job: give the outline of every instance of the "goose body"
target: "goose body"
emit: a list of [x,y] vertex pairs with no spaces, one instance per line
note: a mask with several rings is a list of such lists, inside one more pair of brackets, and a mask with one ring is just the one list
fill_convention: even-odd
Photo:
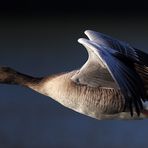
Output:
[[148,95],[148,55],[140,50],[134,48],[128,44],[105,35],[94,31],[87,30],[85,33],[89,39],[80,39],[78,40],[81,44],[85,46],[88,52],[88,60],[80,69],[69,72],[38,78],[37,78],[20,73],[8,67],[0,67],[0,83],[11,84],[16,84],[28,87],[42,94],[50,97],[64,106],[74,110],[85,115],[98,119],[140,119],[148,117],[147,105]]

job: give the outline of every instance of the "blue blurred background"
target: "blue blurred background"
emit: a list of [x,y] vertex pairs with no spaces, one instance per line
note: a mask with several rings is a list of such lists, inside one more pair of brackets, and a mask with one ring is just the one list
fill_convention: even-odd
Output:
[[[21,72],[36,76],[41,76],[65,71],[69,71],[81,67],[83,63],[87,60],[87,54],[84,48],[76,42],[79,37],[84,37],[86,36],[82,33],[87,29],[95,30],[112,36],[125,41],[129,42],[136,47],[148,53],[148,27],[147,13],[142,9],[138,9],[139,13],[135,7],[131,12],[128,8],[116,9],[111,9],[109,4],[107,7],[108,11],[103,7],[98,8],[95,4],[93,5],[85,4],[83,9],[83,4],[79,2],[79,8],[77,3],[72,4],[60,3],[56,8],[56,0],[52,6],[47,2],[43,4],[38,1],[17,2],[13,3],[10,0],[0,5],[0,66],[9,66]],[[100,147],[119,148],[125,147],[130,148],[132,147],[137,148],[141,147],[146,148],[148,144],[148,120],[138,121],[99,121],[85,116],[75,112],[62,106],[50,98],[37,93],[31,90],[17,86],[0,85],[0,148],[56,148],[58,147],[63,148],[68,147],[73,148],[77,147],[94,148]]]

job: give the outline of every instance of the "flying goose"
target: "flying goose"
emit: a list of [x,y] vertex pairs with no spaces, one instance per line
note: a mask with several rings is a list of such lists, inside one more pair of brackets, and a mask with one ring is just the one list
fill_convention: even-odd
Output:
[[148,117],[148,106],[146,101],[148,100],[148,54],[145,53],[133,47],[127,43],[113,38],[104,34],[95,31],[87,30],[85,33],[89,39],[81,38],[77,41],[85,47],[88,53],[88,59],[84,65],[80,69],[67,72],[39,78],[34,77],[24,74],[18,72],[8,67],[0,67],[0,83],[21,85],[32,89],[42,94],[50,97],[61,104],[73,110],[83,114],[100,120],[107,119],[142,119]]

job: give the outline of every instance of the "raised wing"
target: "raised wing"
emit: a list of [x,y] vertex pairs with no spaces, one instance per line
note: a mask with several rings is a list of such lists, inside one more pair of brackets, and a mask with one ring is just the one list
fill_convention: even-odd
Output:
[[[90,48],[92,47],[88,47],[88,44],[84,43],[86,44],[82,44],[86,47],[88,54],[88,59],[87,61],[81,68],[71,79],[78,84],[86,85],[92,87],[100,87],[111,88],[115,88],[117,89],[118,87],[114,80],[113,79],[110,73],[107,69],[103,61],[99,58],[98,59],[98,55],[94,53],[94,51]],[[79,41],[81,42],[80,39]],[[87,39],[86,41],[88,41]]]
[[[101,72],[102,74],[102,69],[107,70],[110,75],[116,83],[116,84],[121,91],[124,96],[126,104],[125,108],[126,107],[130,108],[131,114],[132,116],[133,114],[133,109],[134,107],[136,111],[139,116],[140,112],[143,108],[142,101],[144,101],[145,97],[145,90],[143,86],[143,83],[140,77],[136,72],[133,67],[132,63],[125,62],[121,60],[117,56],[118,51],[114,50],[108,46],[109,47],[102,45],[104,44],[98,44],[98,42],[91,41],[86,39],[79,39],[78,41],[85,46],[88,52],[89,56],[88,60],[76,75],[73,76],[72,80],[81,84],[89,85],[89,83],[94,76],[90,74],[90,75],[89,76],[89,81],[87,81],[88,79],[86,76],[88,70],[91,74],[91,66],[89,65],[90,61],[94,61],[97,63],[93,66],[98,70],[95,74],[96,77],[98,73],[98,76]],[[104,85],[103,82],[101,86],[100,84],[100,87]]]
[[123,41],[121,41],[117,39],[111,37],[102,33],[97,32],[90,30],[86,30],[85,33],[91,41],[95,42],[100,45],[111,48],[112,49],[113,49],[119,53],[117,54],[123,55],[132,60],[138,63],[140,63],[144,65],[148,66],[148,58],[147,60],[148,55],[140,50],[137,49],[133,47],[129,44]]

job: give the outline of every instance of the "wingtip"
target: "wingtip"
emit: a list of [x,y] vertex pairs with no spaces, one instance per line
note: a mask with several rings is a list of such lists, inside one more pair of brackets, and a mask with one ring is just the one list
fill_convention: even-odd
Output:
[[95,40],[96,36],[97,33],[98,35],[98,32],[91,30],[87,30],[84,32],[87,37],[91,40]]
[[79,38],[78,41],[80,44],[84,44],[82,43],[89,41],[87,39],[83,38]]
[[[96,45],[95,42],[94,42],[91,40],[84,38],[80,38],[79,37],[78,42],[83,45],[87,45],[88,47],[92,48],[96,47]],[[98,44],[97,46],[100,47]]]
[[84,34],[88,36],[90,33],[95,32],[91,30],[86,30],[85,29]]

